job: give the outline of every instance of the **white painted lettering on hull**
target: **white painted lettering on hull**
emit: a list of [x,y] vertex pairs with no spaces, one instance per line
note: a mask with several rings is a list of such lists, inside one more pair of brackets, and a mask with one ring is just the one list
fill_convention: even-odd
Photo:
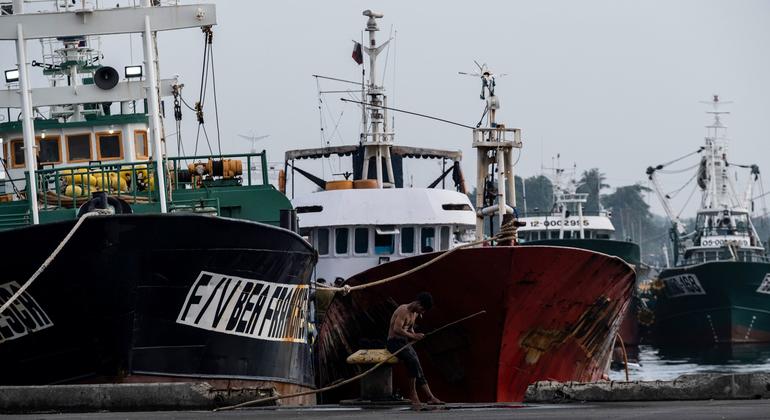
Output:
[[[52,326],[53,323],[48,315],[44,312],[42,308],[26,290],[0,315],[0,343],[16,339]],[[0,305],[4,304],[22,287],[15,281],[0,285]]]
[[694,295],[705,295],[706,293],[695,274],[681,274],[663,279],[665,286],[666,295],[669,297],[676,297]]
[[190,289],[176,323],[178,323],[217,332],[262,340],[307,343],[307,314],[309,289],[307,285],[295,285],[275,283],[237,277],[202,271]]

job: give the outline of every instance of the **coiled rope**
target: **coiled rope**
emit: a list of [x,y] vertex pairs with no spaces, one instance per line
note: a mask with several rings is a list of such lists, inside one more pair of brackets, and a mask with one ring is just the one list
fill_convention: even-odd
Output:
[[494,241],[513,241],[516,236],[516,232],[518,228],[515,223],[517,219],[512,219],[502,225],[500,231],[492,237],[460,245],[429,260],[424,263],[404,272],[382,279],[372,282],[364,284],[352,286],[348,285],[336,286],[317,285],[318,289],[326,290],[334,292],[341,292],[344,296],[351,292],[376,286],[396,280],[414,273],[434,264],[461,249],[477,246],[486,243]]
[[21,286],[19,290],[10,297],[11,298],[0,307],[0,315],[13,304],[15,300],[19,298],[34,281],[39,277],[55,258],[87,218],[91,216],[98,215],[103,213],[99,211],[92,211],[94,212],[89,212],[80,217],[70,231],[54,250],[50,256],[45,260],[34,274]]
[[[362,378],[366,376],[390,360],[390,358],[386,358],[369,369],[355,376],[345,380],[325,387],[320,389],[300,392],[295,394],[279,395],[253,400],[230,406],[216,408],[212,411],[223,411],[246,407],[277,400],[314,394],[332,390]],[[453,321],[425,334],[422,339],[412,341],[406,344],[391,355],[395,356],[408,347],[417,342],[423,340],[431,335],[449,327],[482,314],[486,313],[485,309],[475,313]]]

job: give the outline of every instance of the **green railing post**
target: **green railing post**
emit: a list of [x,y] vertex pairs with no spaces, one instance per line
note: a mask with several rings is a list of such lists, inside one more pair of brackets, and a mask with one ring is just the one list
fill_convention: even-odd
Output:
[[251,158],[253,158],[249,155],[247,155],[247,181],[247,185],[250,186],[252,185],[251,172]]
[[261,160],[262,178],[262,185],[268,185],[267,161],[266,158],[266,152],[263,148],[263,150],[260,154]]

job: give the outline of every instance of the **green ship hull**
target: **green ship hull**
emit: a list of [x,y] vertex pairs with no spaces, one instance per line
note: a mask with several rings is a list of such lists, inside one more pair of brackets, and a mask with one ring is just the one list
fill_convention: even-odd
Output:
[[757,262],[716,261],[694,265],[663,270],[654,285],[656,297],[655,308],[655,326],[654,331],[656,342],[663,345],[710,345],[770,342],[770,264]]
[[535,240],[522,243],[520,245],[532,245],[553,246],[570,247],[588,250],[618,257],[630,264],[636,267],[640,265],[641,259],[639,246],[635,243],[624,241],[601,239],[545,239],[543,240]]

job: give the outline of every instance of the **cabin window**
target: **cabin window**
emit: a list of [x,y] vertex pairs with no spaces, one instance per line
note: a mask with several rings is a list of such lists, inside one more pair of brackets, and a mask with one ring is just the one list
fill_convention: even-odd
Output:
[[23,147],[23,140],[20,139],[11,141],[10,145],[11,153],[11,166],[15,168],[22,167],[25,165],[25,159]]
[[147,133],[147,131],[134,131],[134,142],[136,158],[139,159],[148,159],[149,157]]
[[59,137],[49,136],[45,138],[37,137],[38,153],[38,163],[42,164],[45,163],[61,163],[61,156],[60,141]]
[[442,226],[440,229],[440,248],[441,250],[445,250],[449,249],[450,235],[450,227],[448,226]]
[[335,231],[335,254],[348,254],[348,228],[336,228]]
[[550,231],[550,239],[558,239],[559,237],[559,231],[553,230],[554,231]]
[[375,254],[380,255],[389,255],[394,253],[395,243],[395,233],[388,233],[384,234],[376,231],[374,238],[374,248]]
[[566,239],[571,239],[572,235],[572,232],[570,231],[564,231],[563,238]]
[[121,159],[123,156],[122,152],[121,135],[118,131],[112,134],[106,133],[97,133],[97,144],[98,160],[112,160]]
[[422,253],[434,252],[435,248],[435,228],[431,227],[421,228],[421,235],[420,248]]
[[329,251],[329,229],[323,228],[317,230],[316,235],[317,239],[317,248],[319,255],[328,255]]
[[402,227],[401,230],[401,253],[406,254],[410,254],[414,252],[414,227]]
[[93,159],[92,157],[91,136],[89,133],[70,135],[66,137],[67,153],[67,161],[72,162],[89,161]]
[[354,234],[355,238],[354,251],[357,254],[368,254],[368,246],[369,242],[368,238],[369,228],[356,228]]

